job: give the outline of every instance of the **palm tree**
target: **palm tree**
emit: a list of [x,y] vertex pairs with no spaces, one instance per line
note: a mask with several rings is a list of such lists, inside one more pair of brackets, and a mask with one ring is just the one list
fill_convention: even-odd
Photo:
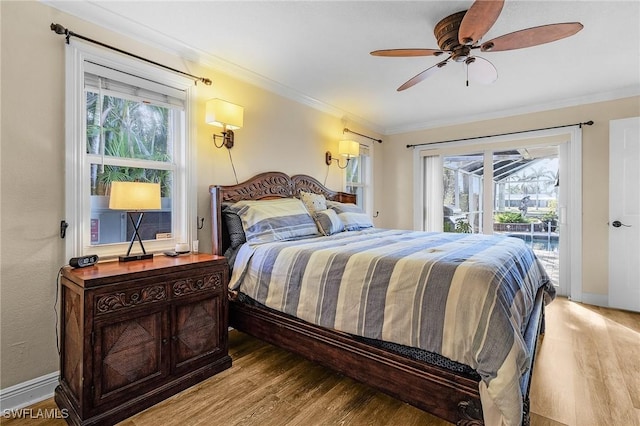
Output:
[[[86,100],[87,122],[87,152],[93,154],[102,154],[118,158],[134,158],[161,161],[170,161],[172,154],[168,146],[168,135],[170,112],[168,108],[111,96],[103,96],[100,103],[100,94],[88,91]],[[91,179],[92,195],[104,195],[111,181],[134,181],[159,182],[164,196],[169,196],[171,173],[166,171],[117,166],[104,166],[95,164],[91,166]]]
[[536,200],[536,211],[539,207],[539,197],[540,193],[548,188],[555,180],[555,174],[556,173],[543,166],[537,167],[530,166],[522,171],[526,173],[522,178],[525,183],[523,183],[523,191],[525,195],[528,195],[528,190],[531,190],[532,194],[535,194]]

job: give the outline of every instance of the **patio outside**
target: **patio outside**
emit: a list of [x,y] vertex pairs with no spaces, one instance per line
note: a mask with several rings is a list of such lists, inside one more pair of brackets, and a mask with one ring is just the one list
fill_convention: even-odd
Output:
[[[478,154],[447,156],[443,158],[443,184],[444,220],[443,227],[445,232],[482,233],[502,234],[522,239],[531,247],[542,262],[554,283],[558,284],[559,272],[559,233],[557,222],[558,195],[559,191],[557,146],[512,150],[493,153],[493,204],[489,210],[482,206],[484,182],[484,159],[482,153]],[[486,233],[483,227],[483,214],[488,210],[493,217],[493,229]]]

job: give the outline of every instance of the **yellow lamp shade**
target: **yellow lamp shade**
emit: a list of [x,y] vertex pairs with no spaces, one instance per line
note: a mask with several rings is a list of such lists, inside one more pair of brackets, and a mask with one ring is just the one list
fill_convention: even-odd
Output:
[[229,129],[234,130],[241,128],[243,125],[243,115],[244,107],[216,98],[206,102],[206,123],[212,125]]
[[109,209],[130,211],[159,210],[161,207],[161,200],[160,183],[128,182],[112,182],[109,205]]
[[340,140],[339,142],[338,151],[339,155],[344,156],[351,158],[359,156],[359,148],[360,146],[358,142],[351,140]]

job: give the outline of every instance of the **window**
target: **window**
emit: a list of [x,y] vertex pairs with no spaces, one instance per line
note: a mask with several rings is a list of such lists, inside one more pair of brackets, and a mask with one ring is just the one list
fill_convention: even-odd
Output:
[[139,61],[76,42],[67,46],[67,98],[66,102],[67,140],[67,179],[66,184],[68,233],[67,250],[68,257],[95,253],[104,258],[123,254],[132,236],[133,228],[125,212],[108,209],[111,181],[132,181],[160,183],[162,202],[160,211],[145,212],[139,231],[148,251],[159,251],[174,247],[177,242],[190,242],[195,234],[195,221],[191,222],[187,218],[195,217],[195,199],[192,188],[193,179],[187,165],[191,154],[188,143],[189,101],[193,85],[192,81],[147,65]]
[[345,191],[357,195],[357,203],[365,212],[370,212],[372,208],[371,203],[370,187],[371,173],[371,159],[369,147],[362,144],[360,146],[360,156],[351,158],[345,170]]

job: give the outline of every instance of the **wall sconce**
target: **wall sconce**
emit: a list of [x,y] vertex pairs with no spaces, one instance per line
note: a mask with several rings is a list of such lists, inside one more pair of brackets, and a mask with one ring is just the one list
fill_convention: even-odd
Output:
[[[228,149],[232,148],[234,144],[234,130],[240,129],[243,125],[243,115],[244,107],[216,98],[206,102],[206,123],[223,128],[222,135],[214,134],[214,146],[221,149],[224,145]],[[216,142],[217,138],[221,138],[222,142],[219,146]]]
[[332,154],[329,150],[325,154],[325,161],[327,165],[330,165],[332,161],[336,161],[340,169],[346,168],[351,158],[359,156],[359,149],[360,145],[358,142],[351,140],[339,140],[338,153],[340,156],[347,157],[346,164],[340,167],[339,158],[332,158]]
[[[160,183],[126,182],[112,182],[109,203],[109,208],[115,210],[123,210],[127,211],[129,219],[134,227],[134,231],[128,248],[127,255],[118,257],[120,262],[125,262],[135,260],[149,259],[153,257],[153,253],[147,253],[145,249],[141,238],[138,232],[143,216],[145,210],[159,210],[161,207],[161,202]],[[130,255],[133,243],[137,237],[142,249],[143,254],[135,255]],[[132,212],[141,212],[136,222],[133,217]]]

